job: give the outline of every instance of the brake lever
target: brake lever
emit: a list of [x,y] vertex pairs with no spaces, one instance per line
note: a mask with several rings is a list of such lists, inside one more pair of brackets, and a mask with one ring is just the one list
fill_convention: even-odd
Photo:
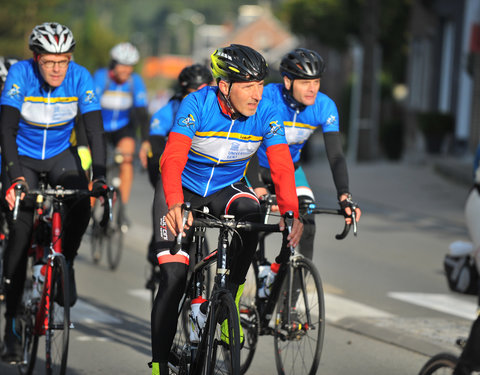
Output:
[[189,214],[191,211],[191,206],[190,202],[185,202],[182,206],[183,212],[182,225],[182,229],[178,234],[176,238],[176,242],[174,248],[169,252],[173,255],[177,254],[181,249],[183,233],[183,229],[188,219]]

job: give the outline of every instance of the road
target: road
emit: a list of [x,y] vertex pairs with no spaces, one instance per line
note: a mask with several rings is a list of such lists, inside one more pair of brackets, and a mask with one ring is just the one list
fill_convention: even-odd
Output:
[[[413,169],[387,164],[358,166],[350,173],[353,196],[361,203],[363,214],[357,239],[352,236],[337,242],[333,235],[342,229],[341,219],[336,217],[317,217],[317,229],[314,261],[319,269],[325,286],[327,326],[323,353],[318,373],[327,375],[368,374],[416,374],[428,357],[441,350],[456,350],[453,343],[457,336],[467,334],[475,309],[475,298],[453,294],[449,291],[442,270],[442,259],[452,241],[467,239],[462,212],[466,188],[452,183],[432,174],[427,165]],[[98,266],[92,264],[87,235],[75,264],[79,300],[72,312],[75,327],[71,336],[68,374],[149,374],[147,363],[150,359],[150,304],[148,294],[144,286],[148,269],[145,256],[150,234],[150,204],[153,192],[144,173],[137,173],[131,201],[127,210],[132,224],[127,235],[124,256],[118,270],[111,272],[103,259]],[[335,196],[328,168],[323,163],[305,167],[317,200],[327,207],[335,207]],[[249,374],[275,374],[272,337],[262,337]],[[18,373],[13,367],[0,363],[0,374],[9,375]],[[41,373],[44,353],[40,353],[37,373]]]

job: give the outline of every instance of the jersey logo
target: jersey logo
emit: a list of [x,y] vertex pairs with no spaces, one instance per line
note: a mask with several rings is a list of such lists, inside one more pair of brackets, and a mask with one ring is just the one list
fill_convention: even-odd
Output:
[[195,125],[195,120],[193,116],[194,115],[189,114],[187,117],[183,117],[179,119],[178,124],[180,126],[189,128]]
[[327,125],[331,125],[336,123],[337,121],[336,117],[334,115],[330,115],[327,120],[326,123]]
[[159,119],[156,118],[155,117],[151,123],[151,128],[154,129],[158,129],[160,127],[160,123]]
[[283,127],[279,124],[278,125],[278,121],[273,121],[269,123],[270,128],[269,132],[264,137],[268,139],[278,134],[279,135],[285,136],[285,132]]
[[18,85],[14,84],[13,84],[11,89],[7,92],[7,96],[13,98],[20,95],[20,89]]
[[93,90],[87,90],[85,94],[84,102],[89,104],[93,102],[95,99],[95,92],[94,94]]

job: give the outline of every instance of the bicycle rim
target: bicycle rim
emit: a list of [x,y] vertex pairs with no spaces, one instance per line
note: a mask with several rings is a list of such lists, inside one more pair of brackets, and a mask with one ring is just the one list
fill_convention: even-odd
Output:
[[[240,338],[237,309],[234,300],[230,293],[226,292],[221,292],[213,302],[209,317],[209,321],[206,340],[201,341],[207,344],[205,361],[202,374],[233,374],[235,375],[240,373]],[[224,329],[223,333],[228,339],[228,345],[222,339],[222,323],[226,319],[228,329]],[[202,353],[201,349],[198,354]]]
[[[24,375],[28,375],[32,374],[34,369],[37,355],[39,339],[39,335],[35,334],[34,331],[35,314],[31,307],[34,307],[30,305],[28,306],[24,306],[24,311],[20,318],[21,321],[23,341],[22,345],[23,353],[23,362],[18,365],[18,369],[20,374]],[[31,282],[30,285],[31,288]]]
[[440,353],[430,358],[422,368],[419,373],[419,375],[442,375],[453,374],[453,371],[458,361],[458,357],[452,354],[448,353]]
[[108,263],[111,270],[115,270],[118,266],[120,262],[121,257],[123,248],[123,226],[125,225],[124,214],[124,206],[121,199],[120,191],[116,189],[114,194],[113,215],[113,221],[110,223],[108,225],[107,253]]
[[[300,373],[305,374],[315,374],[319,364],[323,342],[325,326],[324,311],[324,301],[323,290],[320,276],[316,268],[310,260],[302,257],[292,260],[294,266],[289,268],[289,272],[293,271],[292,296],[288,293],[287,276],[277,306],[274,337],[275,356],[278,374],[284,374]],[[288,311],[290,311],[290,321],[288,321]],[[292,305],[288,306],[290,298]]]
[[240,353],[240,373],[242,374],[246,373],[252,362],[255,352],[260,330],[260,320],[259,313],[256,306],[257,282],[256,272],[252,262],[247,275],[244,290],[240,303],[240,320],[245,336],[245,341]]
[[62,307],[51,299],[47,310],[47,316],[48,326],[45,333],[45,345],[46,355],[45,362],[47,375],[62,375],[66,373],[68,352],[69,336],[70,323],[69,290],[67,265],[63,256],[55,256],[52,272],[51,289],[51,296],[59,296],[64,302]]

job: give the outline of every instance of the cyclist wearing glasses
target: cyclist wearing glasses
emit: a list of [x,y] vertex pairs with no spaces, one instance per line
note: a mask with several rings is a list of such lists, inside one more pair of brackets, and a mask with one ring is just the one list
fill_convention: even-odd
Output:
[[[276,112],[271,104],[262,100],[263,82],[268,70],[264,58],[256,51],[249,47],[234,44],[217,50],[211,55],[211,65],[218,87],[206,87],[189,95],[182,101],[160,162],[162,184],[157,184],[155,195],[157,257],[160,267],[161,280],[152,311],[152,374],[168,374],[167,363],[170,348],[176,331],[177,307],[185,287],[189,257],[187,246],[175,255],[170,255],[176,234],[186,230],[188,239],[193,233],[188,230],[193,221],[191,215],[186,225],[182,227],[182,205],[186,200],[195,208],[206,205],[210,213],[218,217],[224,214],[232,214],[238,220],[260,221],[260,206],[257,198],[245,183],[244,176],[248,162],[263,141],[265,143],[273,174],[273,180],[277,188],[281,213],[292,210],[295,215],[293,230],[289,237],[290,244],[295,247],[301,236],[303,226],[298,219],[298,203],[295,192],[293,165],[285,139],[283,126],[278,123]],[[231,246],[231,270],[228,286],[237,303],[242,292],[246,274],[258,242],[258,234],[239,231],[240,237],[234,235]],[[284,227],[283,218],[280,225]]]
[[[73,34],[66,26],[53,22],[37,25],[30,34],[29,47],[33,52],[33,59],[16,62],[10,69],[1,98],[0,130],[2,154],[2,177],[3,194],[11,211],[15,200],[14,186],[20,183],[27,187],[37,189],[40,172],[47,172],[48,183],[52,186],[61,185],[68,189],[88,189],[88,182],[76,150],[69,142],[77,112],[82,113],[93,157],[93,167],[94,189],[104,184],[105,168],[105,149],[100,105],[95,94],[93,81],[88,70],[72,61],[72,55],[75,45]],[[16,317],[25,281],[27,256],[33,225],[34,201],[23,196],[16,222],[10,221],[9,237],[5,251],[4,272],[6,291],[6,321],[3,360],[13,363],[22,360],[21,345],[17,332],[21,327],[16,326]],[[77,298],[74,279],[73,262],[90,218],[90,204],[88,197],[66,204],[65,229],[62,242],[64,254],[68,264],[71,300],[57,302],[74,304]]]
[[137,48],[129,42],[118,44],[111,49],[110,54],[111,60],[108,68],[101,68],[94,73],[94,78],[97,94],[100,98],[102,113],[107,140],[115,147],[115,151],[120,153],[124,158],[120,166],[120,190],[123,203],[128,203],[134,174],[133,161],[135,147],[136,127],[140,127],[143,141],[148,134],[147,92],[141,76],[134,72],[134,67],[138,62],[140,57]]
[[[281,60],[280,71],[283,77],[283,84],[270,84],[265,87],[264,96],[274,102],[279,118],[285,129],[286,137],[295,169],[295,177],[298,198],[300,204],[314,202],[314,196],[301,166],[300,159],[301,152],[307,140],[317,128],[321,127],[324,136],[326,151],[341,207],[345,210],[347,223],[351,223],[351,195],[349,191],[347,166],[342,150],[337,108],[334,102],[326,95],[319,91],[321,77],[326,67],[322,58],[316,51],[300,48],[287,53]],[[260,197],[268,193],[266,186],[272,183],[271,167],[267,155],[267,149],[262,145],[257,153],[258,161],[254,160],[248,171],[248,179],[255,189],[256,194]],[[300,242],[299,250],[306,258],[313,259],[313,242],[315,235],[314,214],[303,216],[304,232]],[[361,211],[357,207],[356,214],[357,222],[361,215]]]
[[[202,88],[213,83],[213,78],[211,72],[206,66],[199,64],[184,67],[178,77],[178,90],[164,107],[161,108],[152,116],[150,124],[150,132],[148,140],[142,144],[139,155],[141,161],[143,166],[148,169],[149,179],[151,184],[155,189],[159,174],[159,159],[164,150],[169,133],[174,123],[174,119],[181,102],[185,96]],[[152,239],[150,243],[147,258],[152,264],[157,264],[156,253],[154,250],[154,236],[152,233]]]

